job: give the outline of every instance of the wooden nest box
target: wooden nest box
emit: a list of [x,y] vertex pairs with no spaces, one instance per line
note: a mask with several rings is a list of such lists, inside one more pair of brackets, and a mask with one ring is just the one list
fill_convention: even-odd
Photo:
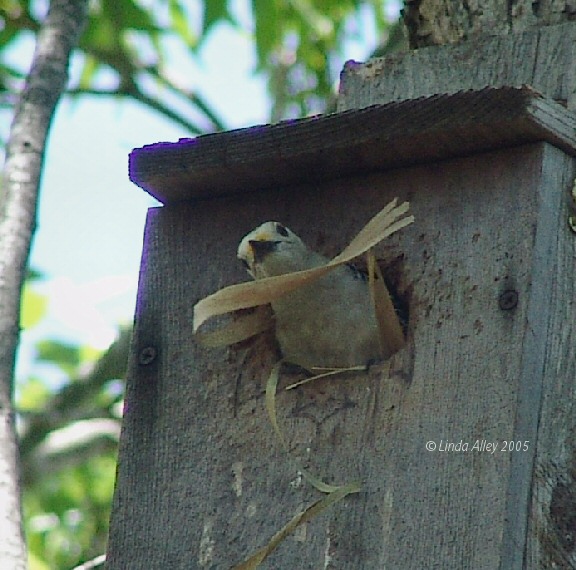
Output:
[[293,455],[329,482],[362,481],[362,492],[351,495],[296,530],[263,564],[263,568],[385,569],[539,568],[574,560],[576,495],[574,385],[576,360],[575,237],[569,226],[576,146],[576,120],[564,107],[528,88],[502,87],[421,98],[330,115],[152,145],[134,151],[130,157],[131,179],[164,204],[148,213],[131,356],[107,569],[232,568],[260,548],[295,514],[318,497],[318,492],[303,481],[271,428],[264,405],[265,380],[279,354],[268,336],[228,348],[205,348],[196,343],[192,331],[193,307],[198,300],[224,286],[249,280],[236,258],[236,246],[245,234],[266,220],[282,220],[317,251],[333,257],[365,223],[394,197],[410,202],[416,222],[378,245],[376,253],[409,314],[406,346],[387,362],[345,378],[328,379],[277,394],[278,418]]

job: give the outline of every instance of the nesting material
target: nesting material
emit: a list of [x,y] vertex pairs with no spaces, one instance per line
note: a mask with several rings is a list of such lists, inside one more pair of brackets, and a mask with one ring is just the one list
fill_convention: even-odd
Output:
[[[371,249],[381,241],[414,221],[413,216],[406,216],[410,205],[407,201],[398,206],[395,199],[372,218],[342,252],[324,265],[235,285],[224,288],[198,302],[194,308],[194,330],[203,344],[211,346],[226,345],[238,342],[272,326],[272,320],[262,311],[257,311],[256,316],[252,314],[240,316],[223,329],[206,333],[197,333],[199,327],[210,318],[227,313],[268,304],[277,300],[298,288],[313,282],[337,268],[364,254],[368,254],[369,282],[380,337],[381,357],[385,358],[400,348],[404,341],[402,329],[383,280]],[[319,362],[306,368],[325,367],[325,363]]]

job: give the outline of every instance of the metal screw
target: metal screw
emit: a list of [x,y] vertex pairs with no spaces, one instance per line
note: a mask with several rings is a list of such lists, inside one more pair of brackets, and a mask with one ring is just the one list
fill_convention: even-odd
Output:
[[513,309],[518,305],[519,295],[517,291],[512,289],[510,289],[503,292],[499,297],[498,303],[500,309],[505,311]]
[[138,357],[138,363],[143,366],[149,365],[155,360],[157,355],[157,351],[155,347],[151,346],[147,346],[140,350]]

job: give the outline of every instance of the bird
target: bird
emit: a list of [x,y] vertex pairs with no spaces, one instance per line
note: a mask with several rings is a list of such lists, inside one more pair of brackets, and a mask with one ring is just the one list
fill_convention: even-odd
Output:
[[[271,302],[272,309],[274,313],[276,338],[285,361],[311,371],[318,368],[343,368],[366,365],[381,358],[379,331],[367,276],[351,265],[341,264],[316,280],[300,287]],[[311,249],[289,228],[277,221],[267,221],[243,237],[238,247],[237,256],[252,277],[257,280],[325,265],[330,259]]]

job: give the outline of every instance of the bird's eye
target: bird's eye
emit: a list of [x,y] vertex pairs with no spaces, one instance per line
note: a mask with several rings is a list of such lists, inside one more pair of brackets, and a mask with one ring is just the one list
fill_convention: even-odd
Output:
[[288,237],[289,235],[288,231],[286,227],[279,223],[276,223],[276,230],[279,235],[284,237]]

